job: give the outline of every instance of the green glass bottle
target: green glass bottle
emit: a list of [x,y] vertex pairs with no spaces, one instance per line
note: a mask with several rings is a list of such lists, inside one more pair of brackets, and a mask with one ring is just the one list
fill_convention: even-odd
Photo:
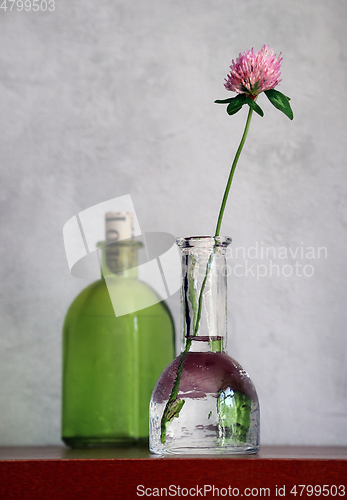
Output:
[[[137,253],[141,243],[130,239],[108,243],[102,250],[102,278],[84,289],[71,304],[66,316],[63,329],[62,431],[62,439],[70,447],[108,447],[148,442],[149,426],[148,409],[152,391],[158,377],[165,367],[174,358],[174,325],[169,309],[152,288],[137,278]],[[114,304],[119,309],[134,311],[127,314],[115,315]],[[138,310],[141,304],[155,304]],[[115,234],[119,236],[120,231],[115,230]]]

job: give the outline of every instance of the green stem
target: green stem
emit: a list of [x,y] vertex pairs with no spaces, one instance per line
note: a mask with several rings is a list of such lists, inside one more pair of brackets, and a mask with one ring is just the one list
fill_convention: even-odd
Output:
[[178,390],[184,363],[187,354],[190,348],[192,342],[192,338],[197,335],[201,316],[202,303],[203,291],[206,285],[210,267],[211,267],[215,250],[215,246],[214,246],[206,267],[205,276],[201,288],[199,296],[197,316],[196,319],[193,332],[193,336],[186,339],[186,343],[185,348],[180,357],[179,365],[178,366],[175,380],[169,399],[166,404],[161,421],[161,442],[164,444],[166,440],[166,424],[173,418],[173,414],[178,417],[179,412],[183,405],[176,408],[172,408],[177,399]]
[[202,300],[204,288],[205,288],[209,272],[213,261],[213,257],[215,252],[215,245],[211,254],[208,260],[208,262],[206,266],[206,270],[204,280],[203,280],[199,296],[197,315],[197,317],[195,323],[194,331],[193,336],[194,337],[197,335],[199,327],[200,320],[201,318]]
[[[169,416],[173,403],[177,400],[178,389],[180,381],[183,368],[184,361],[189,350],[191,345],[192,339],[187,339],[186,345],[184,350],[181,355],[179,365],[177,371],[176,377],[169,399],[166,404],[161,421],[161,442],[164,444],[166,440],[166,426],[170,419]],[[179,413],[179,409],[177,415],[177,417]]]
[[221,205],[217,223],[215,234],[215,236],[219,236],[220,232],[220,229],[225,208],[230,189],[233,178],[238,161],[244,145],[247,137],[253,112],[253,110],[250,106],[245,127],[242,138],[234,158],[229,176]]
[[[181,355],[174,384],[170,396],[163,413],[161,421],[161,442],[164,444],[166,440],[166,429],[167,423],[175,417],[178,417],[184,401],[177,400],[178,390],[184,363],[187,354],[190,348],[192,341],[192,337],[187,339],[185,348]],[[216,228],[215,237],[219,236],[220,229],[225,208],[230,189],[234,174],[239,158],[247,137],[250,125],[253,110],[250,106],[244,131],[232,165],[224,194],[219,214]],[[202,301],[203,293],[207,280],[210,269],[212,265],[216,247],[214,246],[206,267],[206,273],[201,288],[199,296],[197,315],[194,328],[193,337],[197,336],[201,317]]]

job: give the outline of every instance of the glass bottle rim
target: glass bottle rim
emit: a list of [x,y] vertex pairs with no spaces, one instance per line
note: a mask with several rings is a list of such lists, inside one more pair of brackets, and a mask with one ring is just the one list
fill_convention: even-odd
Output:
[[188,248],[197,248],[212,249],[213,247],[222,248],[226,248],[232,241],[231,237],[221,236],[192,236],[188,237],[182,237],[176,238],[175,242],[181,249]]

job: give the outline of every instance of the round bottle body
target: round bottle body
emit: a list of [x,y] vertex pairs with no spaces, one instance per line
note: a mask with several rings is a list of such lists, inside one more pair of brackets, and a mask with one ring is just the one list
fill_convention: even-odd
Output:
[[[163,368],[174,358],[174,328],[171,315],[164,302],[160,302],[141,310],[116,317],[105,281],[102,279],[85,288],[74,301],[67,312],[63,332],[62,440],[71,447],[114,446],[148,441],[148,407],[152,391],[156,381]],[[150,287],[136,279],[119,278],[113,286],[112,301],[132,302],[135,298],[156,294]]]
[[[155,453],[162,454],[233,454],[256,453],[259,449],[259,404],[255,389],[248,375],[239,364],[224,352],[189,352],[185,355],[183,353],[167,366],[159,378],[153,392],[150,405],[150,450]],[[161,419],[166,405],[169,399],[175,381],[182,356],[185,356],[178,390],[177,399],[184,402],[179,414],[166,424],[166,431],[165,442],[162,442]]]

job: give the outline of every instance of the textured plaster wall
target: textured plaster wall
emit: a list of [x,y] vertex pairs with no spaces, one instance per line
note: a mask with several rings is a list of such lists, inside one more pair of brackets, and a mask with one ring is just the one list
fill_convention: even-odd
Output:
[[[252,46],[258,51],[264,43],[283,53],[282,82],[278,89],[291,96],[295,117],[293,123],[272,107],[263,94],[258,101],[265,111],[265,118],[254,116],[246,148],[239,164],[221,232],[233,237],[233,248],[243,247],[247,255],[228,262],[241,265],[229,278],[229,351],[251,374],[261,399],[263,444],[347,444],[346,221],[346,38],[347,4],[345,0],[243,0],[100,0],[56,0],[54,12],[0,11],[0,128],[1,216],[0,389],[0,445],[56,444],[60,442],[61,331],[64,315],[73,298],[88,282],[70,276],[63,247],[62,228],[66,221],[81,210],[114,197],[130,193],[143,231],[165,231],[175,235],[212,234],[230,165],[244,126],[246,110],[231,118],[213,100],[229,97],[222,84],[232,59]],[[270,276],[270,262],[250,249],[291,247],[294,256],[272,258],[282,274]],[[314,274],[310,277],[296,275],[295,265],[313,265]],[[179,325],[179,294],[168,301]],[[246,261],[267,276],[259,279],[246,269]],[[319,246],[328,249],[322,253],[317,259]]]

